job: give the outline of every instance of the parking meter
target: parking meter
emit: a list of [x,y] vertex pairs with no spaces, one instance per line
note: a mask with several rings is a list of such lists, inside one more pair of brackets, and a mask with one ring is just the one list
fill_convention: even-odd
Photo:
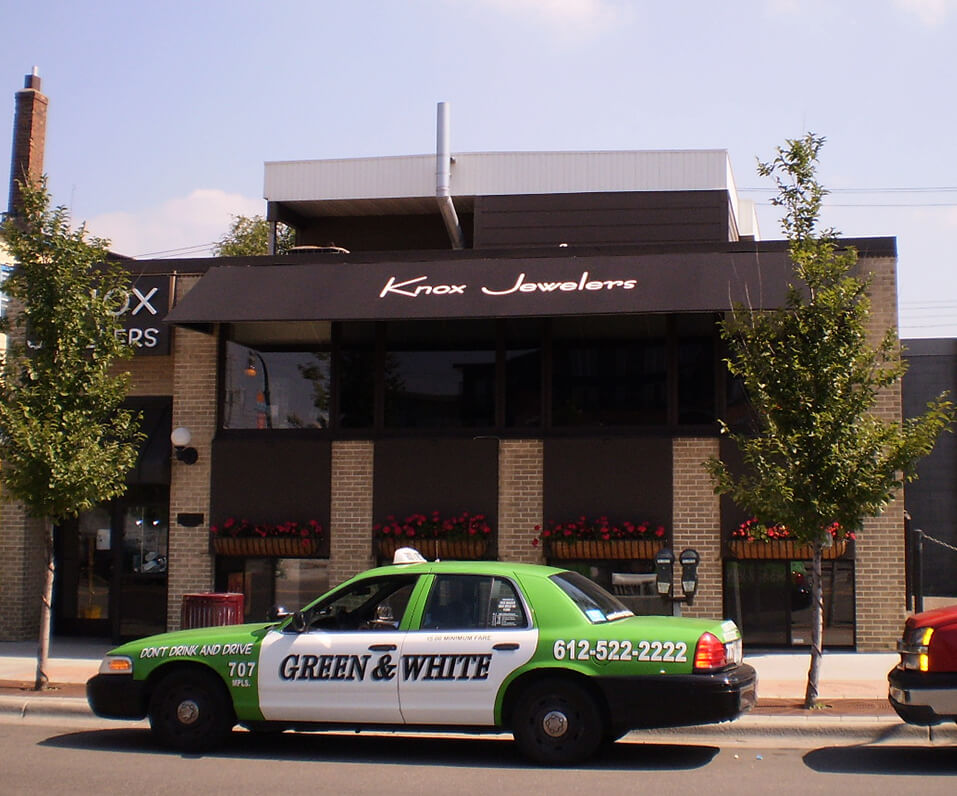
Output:
[[700,557],[697,551],[689,548],[681,551],[678,559],[682,568],[681,577],[681,583],[682,591],[688,602],[691,602],[697,589],[698,583],[697,567],[700,561]]
[[655,555],[655,569],[657,593],[661,596],[666,598],[671,596],[672,589],[674,562],[674,553],[668,548],[663,548]]

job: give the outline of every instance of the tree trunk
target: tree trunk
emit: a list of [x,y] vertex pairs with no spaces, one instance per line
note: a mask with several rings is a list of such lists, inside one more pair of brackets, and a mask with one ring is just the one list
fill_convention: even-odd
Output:
[[43,533],[45,556],[45,569],[41,589],[41,605],[36,673],[34,690],[39,691],[45,689],[49,681],[47,673],[49,652],[54,574],[55,569],[53,523],[51,519],[45,518],[43,528]]
[[817,540],[813,545],[813,551],[811,581],[812,610],[811,619],[811,655],[805,697],[803,705],[804,709],[811,709],[817,704],[822,654],[823,624],[823,590],[822,567],[822,545]]

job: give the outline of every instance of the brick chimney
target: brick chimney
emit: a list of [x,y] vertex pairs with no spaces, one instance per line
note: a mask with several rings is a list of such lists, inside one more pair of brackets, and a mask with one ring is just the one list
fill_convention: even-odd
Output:
[[43,173],[43,166],[48,98],[40,92],[41,80],[35,66],[30,74],[25,76],[24,89],[16,93],[8,213],[14,215],[19,204],[20,196],[17,180],[34,182],[39,179]]

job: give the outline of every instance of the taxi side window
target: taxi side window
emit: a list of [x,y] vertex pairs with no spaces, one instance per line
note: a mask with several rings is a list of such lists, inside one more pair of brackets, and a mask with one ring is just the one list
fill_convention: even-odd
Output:
[[398,628],[406,609],[416,581],[417,576],[395,576],[384,578],[363,580],[336,594],[330,599],[312,608],[308,620],[308,630],[341,631],[372,630],[393,630]]
[[523,628],[528,625],[523,605],[513,584],[504,578],[488,576],[460,575],[437,575],[424,608],[421,629],[454,630],[514,628]]

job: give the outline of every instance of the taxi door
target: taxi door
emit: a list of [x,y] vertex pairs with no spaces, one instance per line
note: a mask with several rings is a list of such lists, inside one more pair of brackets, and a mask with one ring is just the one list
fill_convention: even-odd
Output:
[[399,701],[402,718],[408,724],[434,724],[488,726],[493,725],[495,701],[502,684],[509,674],[530,660],[537,646],[538,632],[531,627],[530,614],[516,585],[506,578],[488,575],[435,575],[424,606],[419,629],[411,631],[404,637],[397,674]]
[[416,576],[394,575],[359,581],[332,596],[304,614],[306,627],[300,632],[289,630],[268,632],[261,643],[258,686],[260,710],[266,720],[285,721],[401,723],[396,675],[398,655],[406,633],[401,623],[416,581]]

